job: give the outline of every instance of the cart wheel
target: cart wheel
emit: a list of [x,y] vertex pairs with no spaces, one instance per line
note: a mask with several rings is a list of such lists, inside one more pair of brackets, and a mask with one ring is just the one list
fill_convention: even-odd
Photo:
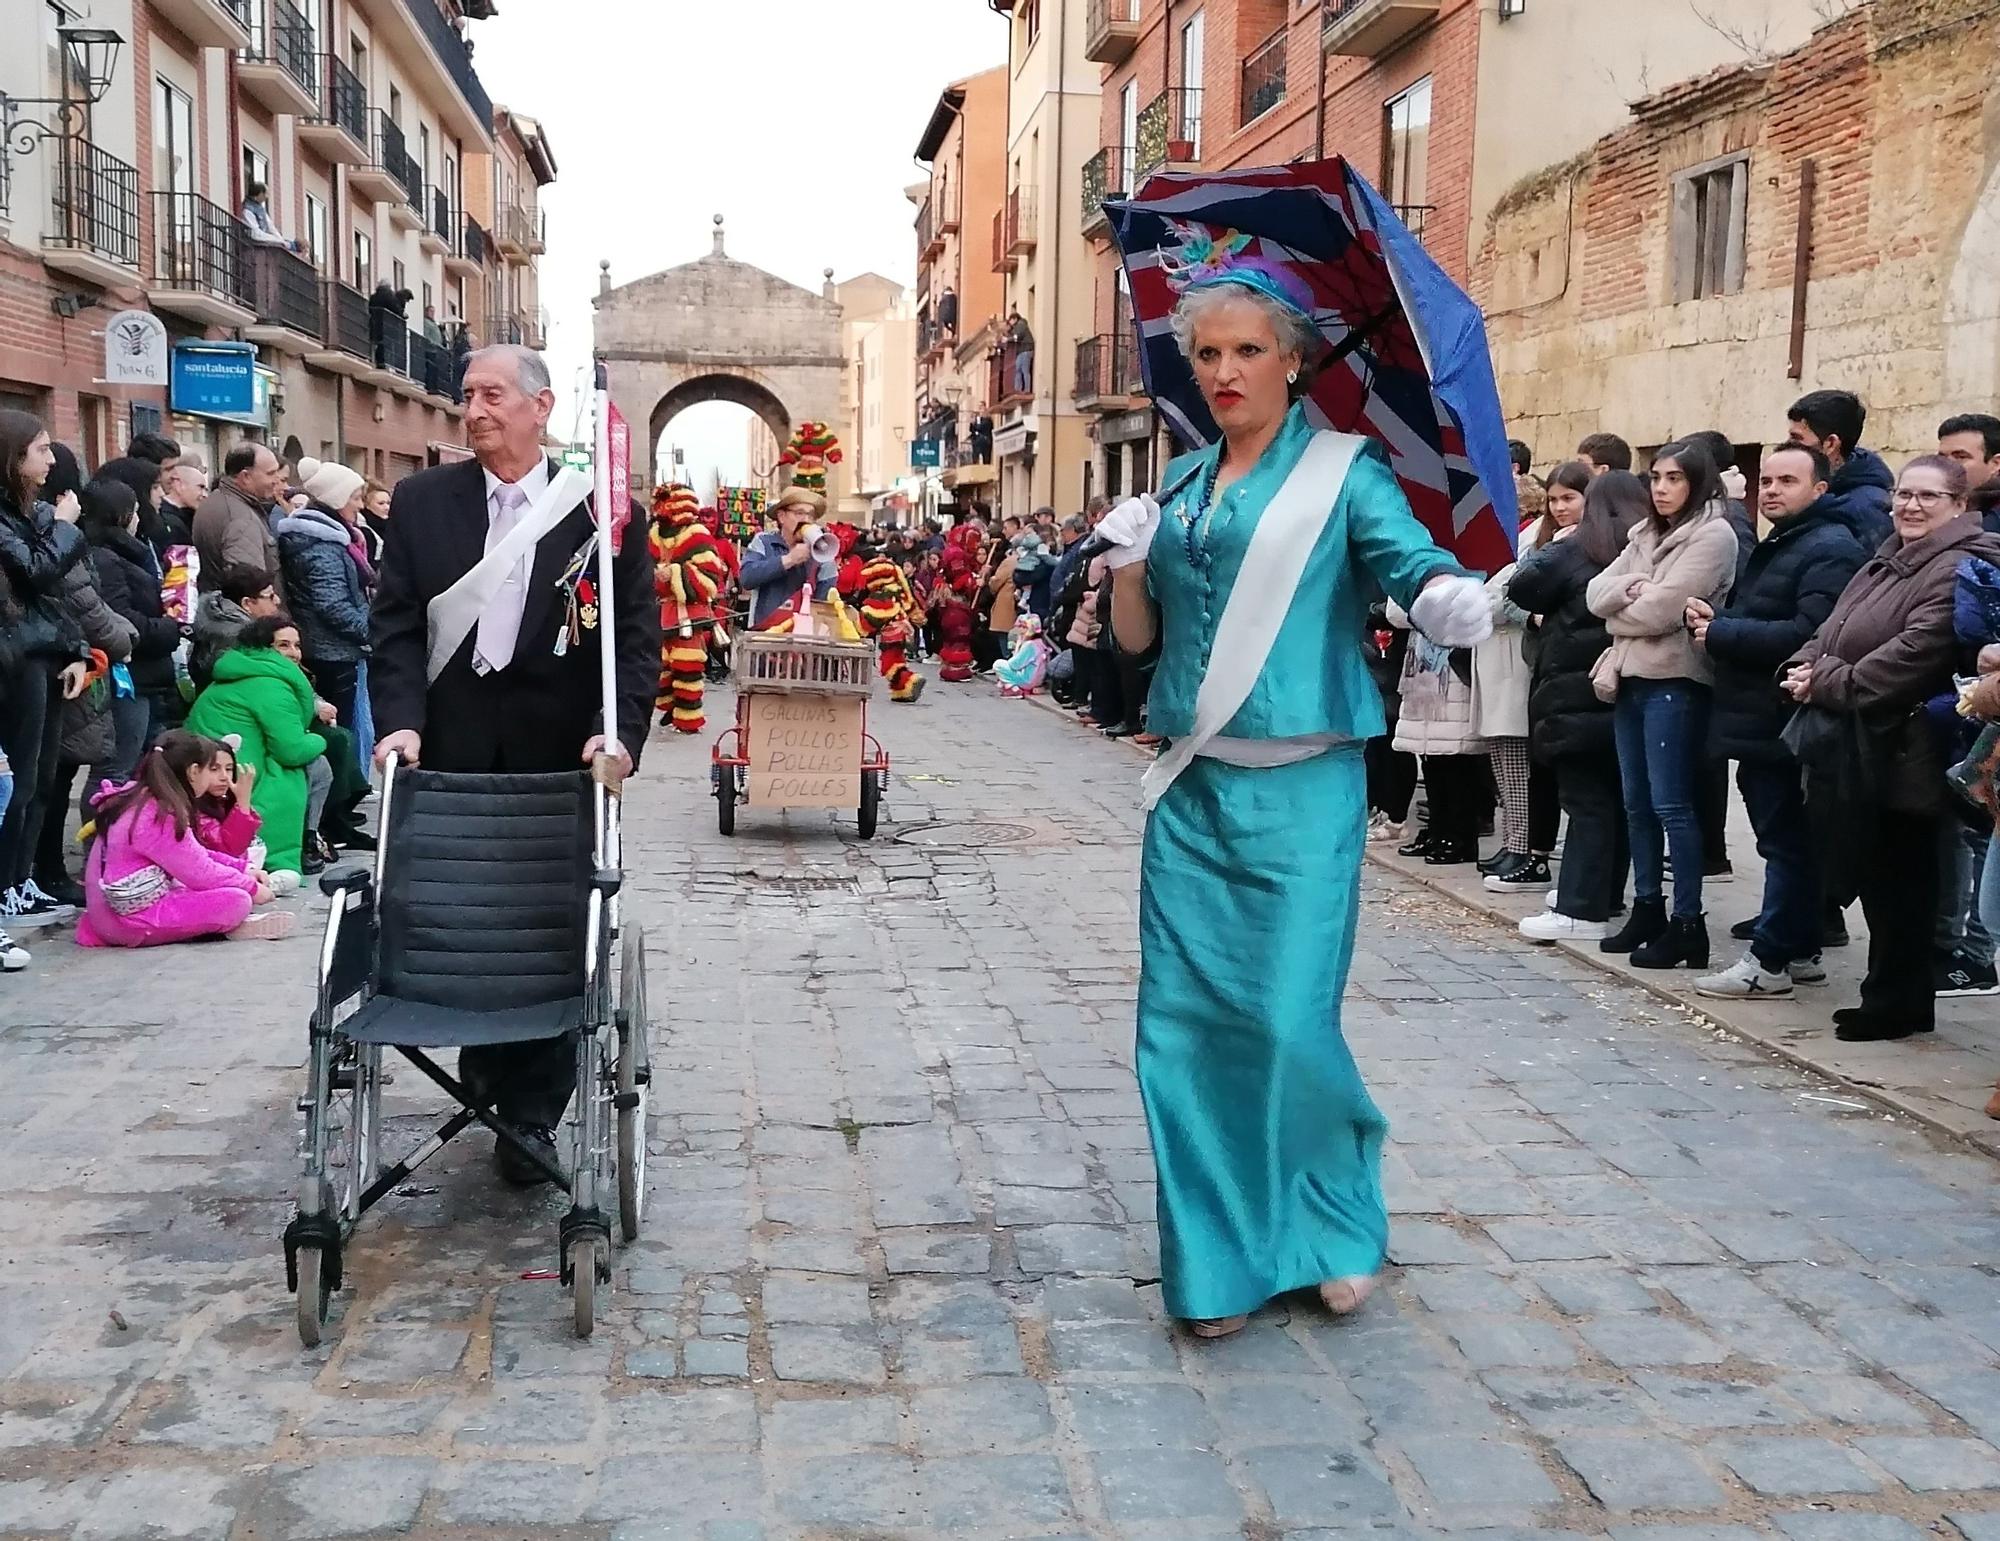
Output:
[[581,1339],[588,1339],[593,1334],[595,1323],[595,1292],[597,1280],[596,1242],[586,1238],[572,1243],[569,1256],[575,1335]]
[[858,813],[858,828],[861,839],[872,839],[877,829],[881,791],[881,773],[871,769],[864,769],[861,781],[861,792]]
[[736,801],[735,773],[733,767],[723,766],[716,772],[715,791],[719,832],[725,836],[733,836],[735,829]]
[[328,1293],[323,1287],[323,1253],[318,1246],[300,1245],[296,1256],[297,1270],[296,1315],[299,1335],[304,1348],[315,1348],[321,1345],[329,1301]]
[[646,957],[643,928],[633,927],[625,937],[622,960],[619,1052],[617,1068],[617,1086],[621,1099],[636,1097],[636,1104],[620,1107],[617,1116],[617,1173],[621,1235],[626,1243],[634,1242],[640,1234],[644,1199],[648,1131],[649,1021],[647,1006]]

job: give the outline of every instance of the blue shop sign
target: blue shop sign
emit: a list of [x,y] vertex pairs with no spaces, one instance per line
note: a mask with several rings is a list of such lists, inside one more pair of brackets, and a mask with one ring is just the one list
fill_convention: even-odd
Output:
[[254,344],[211,342],[180,342],[173,347],[170,365],[170,400],[173,411],[263,426],[267,422],[269,407],[268,385],[260,378]]

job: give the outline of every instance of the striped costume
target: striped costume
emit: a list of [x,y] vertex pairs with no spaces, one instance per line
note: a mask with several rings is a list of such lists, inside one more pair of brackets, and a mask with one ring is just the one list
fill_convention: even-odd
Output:
[[699,503],[692,489],[672,484],[655,489],[650,540],[662,620],[662,668],[656,705],[666,723],[685,735],[704,730],[704,677],[710,633],[722,625],[718,602],[729,579],[729,562],[713,534],[698,521]]
[[878,643],[880,672],[888,683],[892,702],[915,702],[928,681],[907,663],[907,650],[916,628],[922,624],[924,614],[900,566],[885,554],[869,558],[860,569],[858,614],[861,631]]

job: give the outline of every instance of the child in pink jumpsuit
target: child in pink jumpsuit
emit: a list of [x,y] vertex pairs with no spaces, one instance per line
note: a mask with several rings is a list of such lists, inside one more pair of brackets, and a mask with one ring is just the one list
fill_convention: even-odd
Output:
[[252,905],[271,896],[261,877],[243,858],[204,848],[196,832],[197,807],[227,774],[216,767],[218,743],[194,734],[172,730],[142,758],[133,782],[106,792],[95,802],[97,833],[85,870],[86,907],[75,936],[80,946],[148,946],[212,936],[274,936],[289,933],[292,917],[279,911],[252,919]]

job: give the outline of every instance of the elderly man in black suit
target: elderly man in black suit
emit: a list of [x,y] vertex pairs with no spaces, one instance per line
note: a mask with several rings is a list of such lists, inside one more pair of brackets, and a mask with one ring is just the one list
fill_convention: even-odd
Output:
[[[542,356],[522,346],[493,346],[470,356],[464,382],[466,431],[476,459],[433,468],[404,479],[394,490],[371,625],[370,693],[379,763],[392,752],[429,770],[464,773],[554,772],[589,764],[606,746],[600,708],[600,649],[616,649],[617,736],[627,774],[634,768],[646,737],[658,672],[660,637],[651,561],[643,527],[629,529],[616,558],[606,562],[589,551],[595,528],[587,486],[549,462],[542,445],[554,398]],[[463,1050],[460,1073],[476,1094],[495,1099],[499,1114],[549,1144],[574,1087],[574,1054],[562,1040]],[[595,590],[608,570],[614,596],[615,637],[602,636]],[[540,1173],[503,1144],[498,1152],[503,1173],[515,1181],[540,1181]]]

